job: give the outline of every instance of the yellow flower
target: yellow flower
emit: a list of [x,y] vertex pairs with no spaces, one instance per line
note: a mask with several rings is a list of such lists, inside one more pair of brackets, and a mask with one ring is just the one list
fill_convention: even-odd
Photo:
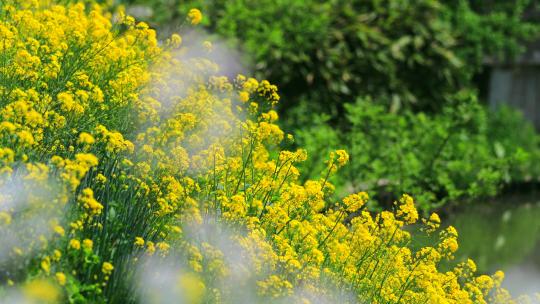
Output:
[[19,131],[17,134],[21,142],[21,144],[26,145],[33,145],[35,142],[34,136],[29,132],[25,130],[21,130],[23,131]]
[[145,242],[143,238],[141,237],[135,237],[135,242],[133,243],[137,246],[142,246],[140,247],[144,246]]
[[84,239],[82,244],[83,248],[90,250],[93,248],[93,241],[89,239]]
[[92,189],[86,187],[78,197],[78,202],[88,211],[90,215],[97,215],[101,213],[103,208],[104,208],[102,204],[101,204],[94,198]]
[[495,272],[493,276],[493,280],[495,281],[495,284],[500,285],[504,279],[505,275],[503,271],[498,270],[498,271]]
[[182,42],[182,40],[181,36],[177,34],[173,34],[171,37],[171,45],[176,48],[180,46]]
[[349,157],[348,153],[344,150],[337,150],[335,151],[331,151],[330,154],[329,159],[327,162],[327,167],[330,173],[334,173],[340,168],[347,164],[348,160],[349,162]]
[[414,201],[412,197],[406,194],[404,194],[400,200],[398,205],[398,209],[396,213],[396,217],[402,219],[405,223],[406,224],[411,224],[415,223],[418,219],[419,215],[417,210],[414,204]]
[[81,247],[80,241],[76,239],[71,239],[69,243],[69,247],[76,250],[79,250]]
[[434,231],[440,227],[441,221],[439,215],[436,213],[432,213],[428,219],[422,219],[422,220],[425,225],[425,230],[429,233],[433,232]]
[[156,249],[154,243],[150,241],[148,241],[146,247],[147,247],[146,251],[149,256],[150,254],[150,256],[154,254]]
[[55,249],[53,253],[53,259],[56,261],[60,260],[60,259],[62,255],[62,253],[58,250]]
[[257,284],[259,288],[259,292],[263,295],[267,295],[271,297],[278,298],[284,295],[291,295],[293,286],[290,282],[285,279],[283,279],[276,275],[272,275],[265,280],[259,281],[258,280]]
[[128,26],[133,26],[135,23],[136,22],[134,17],[130,16],[124,16],[123,23],[124,24]]
[[97,165],[98,164],[98,160],[96,156],[92,154],[86,153],[79,153],[75,155],[76,160],[82,164],[86,165],[88,167],[92,167]]
[[48,274],[50,271],[50,259],[47,255],[41,262],[41,268]]
[[349,157],[348,153],[344,150],[336,150],[336,154],[338,155],[338,159],[337,160],[338,166],[342,167],[349,161]]
[[350,212],[354,212],[361,208],[367,201],[369,198],[368,194],[365,192],[360,192],[356,194],[352,194],[344,198],[343,201],[346,211]]
[[59,284],[59,285],[64,286],[66,283],[66,276],[65,274],[61,272],[57,272],[55,275],[56,279]]
[[248,92],[245,91],[241,91],[239,94],[240,101],[245,102],[249,101],[250,96]]
[[200,23],[203,17],[201,11],[195,8],[193,8],[189,11],[188,16],[188,17],[192,25],[196,25]]
[[156,244],[157,248],[164,253],[167,253],[170,247],[170,245],[165,242],[160,242]]
[[94,137],[88,133],[85,132],[81,132],[79,136],[78,143],[89,145],[93,144],[95,141]]
[[61,236],[64,236],[65,232],[64,228],[62,226],[56,225],[54,227],[54,232]]
[[102,272],[106,275],[110,275],[112,272],[114,268],[112,264],[108,262],[104,262],[102,265]]
[[107,177],[100,173],[98,174],[97,174],[95,178],[96,182],[100,183],[101,184],[105,184],[106,180],[107,182]]

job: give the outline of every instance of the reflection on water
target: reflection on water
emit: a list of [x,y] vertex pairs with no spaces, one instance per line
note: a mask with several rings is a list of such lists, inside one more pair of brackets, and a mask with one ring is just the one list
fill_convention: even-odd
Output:
[[512,292],[512,294],[519,295],[524,294],[529,295],[537,301],[533,303],[537,303],[540,301],[534,295],[540,291],[540,272],[539,268],[538,263],[534,264],[535,263],[526,262],[510,267],[505,272],[506,278],[503,286]]
[[503,270],[506,275],[504,286],[514,295],[527,294],[532,296],[540,290],[540,196],[532,197],[519,197],[513,196],[495,201],[484,203],[477,203],[458,212],[446,219],[445,223],[453,225],[458,229],[459,233],[460,248],[456,255],[456,260],[460,261],[469,258],[475,259],[479,272],[491,273],[498,269]]

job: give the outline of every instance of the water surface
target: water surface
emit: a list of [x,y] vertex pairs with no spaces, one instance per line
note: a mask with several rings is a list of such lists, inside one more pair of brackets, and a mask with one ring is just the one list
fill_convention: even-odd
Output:
[[499,269],[505,271],[505,281],[503,286],[514,295],[527,294],[534,298],[534,294],[540,291],[540,195],[518,196],[513,195],[495,200],[473,204],[455,212],[445,220],[443,224],[452,224],[457,228],[459,235],[460,248],[456,254],[457,262],[469,258],[473,259],[477,264],[479,272],[492,273]]

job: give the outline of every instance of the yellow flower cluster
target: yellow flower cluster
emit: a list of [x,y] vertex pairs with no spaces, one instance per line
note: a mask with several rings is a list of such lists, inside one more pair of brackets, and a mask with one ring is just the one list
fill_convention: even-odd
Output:
[[111,263],[107,262],[104,262],[102,265],[102,272],[107,275],[110,275],[112,272],[114,268],[114,267]]
[[92,189],[88,188],[85,188],[81,193],[78,198],[79,204],[80,204],[88,211],[89,215],[96,215],[100,214],[104,206],[99,203],[99,202],[95,200],[94,195]]
[[196,25],[200,23],[202,19],[202,15],[201,11],[195,8],[194,8],[190,10],[188,14],[188,19],[190,20],[191,24]]
[[[451,226],[439,233],[439,242],[413,251],[409,241],[414,237],[405,226],[417,224],[419,216],[412,198],[405,194],[396,204],[396,210],[371,213],[365,207],[369,197],[363,192],[350,195],[338,203],[328,199],[334,188],[327,179],[350,160],[344,149],[330,154],[326,176],[301,183],[296,164],[307,159],[305,150],[281,151],[284,133],[277,124],[278,116],[273,108],[280,99],[275,85],[241,75],[232,80],[219,74],[219,67],[201,54],[200,58],[174,56],[173,51],[159,47],[154,30],[121,12],[116,17],[118,24],[98,5],[54,5],[46,1],[25,1],[5,0],[0,5],[0,62],[10,63],[0,66],[0,173],[8,179],[24,172],[23,179],[54,188],[47,207],[56,210],[53,226],[56,233],[51,237],[35,235],[31,248],[40,249],[27,258],[38,262],[17,265],[39,265],[37,269],[20,269],[21,276],[5,278],[20,283],[39,275],[59,284],[68,298],[81,302],[133,301],[136,297],[129,286],[142,256],[160,258],[180,251],[184,257],[188,275],[178,275],[178,286],[190,286],[192,303],[225,303],[233,301],[233,289],[254,287],[259,301],[310,302],[308,294],[324,296],[339,303],[332,290],[340,290],[365,303],[477,303],[510,301],[510,296],[500,286],[501,274],[477,276],[469,263],[443,273],[438,266],[443,259],[451,259],[458,247],[457,232]],[[202,225],[212,217],[234,235],[230,238],[246,260],[245,266],[231,265],[225,250],[184,232],[194,225]],[[220,287],[216,282],[227,282],[238,268],[244,269],[249,279],[245,286]],[[21,220],[21,215],[13,210],[0,213],[0,229]],[[435,214],[421,224],[430,233],[438,229],[441,219]],[[194,8],[187,16],[192,24],[200,23],[203,14]],[[181,36],[172,36],[171,45],[180,46]],[[30,193],[23,200],[36,201]]]
[[346,211],[351,212],[355,212],[363,206],[364,206],[369,198],[366,192],[361,192],[356,194],[352,194],[344,198],[343,201]]
[[[4,257],[4,249],[12,265],[20,265],[11,270],[0,269],[3,278],[12,284],[35,276],[35,270],[23,268],[35,259],[41,272],[62,286],[73,286],[73,281],[94,292],[83,295],[89,299],[103,297],[103,277],[96,273],[84,279],[81,273],[90,273],[101,260],[108,260],[97,254],[103,243],[93,232],[103,229],[102,217],[106,206],[100,202],[108,180],[121,180],[115,167],[117,157],[123,153],[128,154],[134,150],[132,142],[123,136],[125,130],[137,129],[156,117],[156,105],[139,97],[141,88],[150,81],[149,63],[164,51],[158,46],[155,32],[143,23],[130,24],[130,18],[124,18],[121,25],[112,23],[112,16],[97,5],[74,4],[65,6],[56,4],[52,1],[23,1],[7,0],[0,2],[0,63],[0,99],[0,183],[3,189],[14,187],[18,190],[0,201],[0,235],[14,235],[16,242],[3,244],[0,255]],[[22,205],[8,208],[2,205],[14,199]],[[83,294],[70,294],[71,299],[82,298]],[[112,270],[105,266],[108,277]]]

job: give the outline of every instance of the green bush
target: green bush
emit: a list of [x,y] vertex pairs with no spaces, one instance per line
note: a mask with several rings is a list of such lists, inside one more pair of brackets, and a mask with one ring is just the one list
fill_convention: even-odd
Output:
[[[330,128],[321,117],[297,133],[297,143],[308,148],[308,154],[323,154],[337,148],[344,148],[351,153],[350,164],[345,168],[340,180],[334,180],[335,184],[340,185],[343,191],[370,191],[382,205],[392,202],[400,192],[415,195],[420,208],[426,211],[450,202],[454,203],[497,194],[505,183],[528,180],[539,173],[534,167],[538,152],[538,137],[531,126],[516,112],[506,108],[490,113],[477,102],[473,94],[461,93],[459,97],[443,108],[440,114],[430,115],[408,111],[399,114],[387,111],[383,105],[377,104],[368,98],[359,99],[355,104],[345,104],[346,116],[344,131]],[[312,158],[305,164],[308,168],[303,172],[320,172],[325,169]],[[520,136],[511,136],[517,127],[522,131]]]
[[399,0],[356,0],[352,1],[334,0],[329,1],[311,0],[262,0],[258,1],[238,0],[162,0],[158,1],[138,0],[123,0],[118,3],[145,5],[153,7],[153,15],[149,19],[155,26],[177,24],[191,7],[201,8],[206,17],[203,22],[210,31],[228,39],[235,48],[239,44],[250,60],[250,66],[261,76],[279,84],[284,98],[284,110],[296,105],[302,97],[308,99],[315,110],[330,111],[335,115],[343,114],[343,103],[354,101],[358,96],[371,95],[377,100],[395,108],[405,106],[416,109],[437,110],[459,89],[471,86],[473,75],[480,70],[485,57],[511,58],[521,51],[523,43],[537,34],[537,25],[522,20],[523,11],[531,7],[531,1],[519,1],[510,6],[488,1],[446,0],[442,1],[428,0],[405,1]]
[[510,170],[508,173],[509,182],[514,181],[518,181],[531,182],[536,176],[534,174],[540,172],[539,162],[535,160],[540,159],[540,149],[538,149],[539,141],[536,130],[532,124],[525,120],[521,112],[508,107],[502,107],[491,112],[489,117],[488,136],[492,143],[495,154],[501,158],[507,157],[513,154],[514,160],[511,164]]

